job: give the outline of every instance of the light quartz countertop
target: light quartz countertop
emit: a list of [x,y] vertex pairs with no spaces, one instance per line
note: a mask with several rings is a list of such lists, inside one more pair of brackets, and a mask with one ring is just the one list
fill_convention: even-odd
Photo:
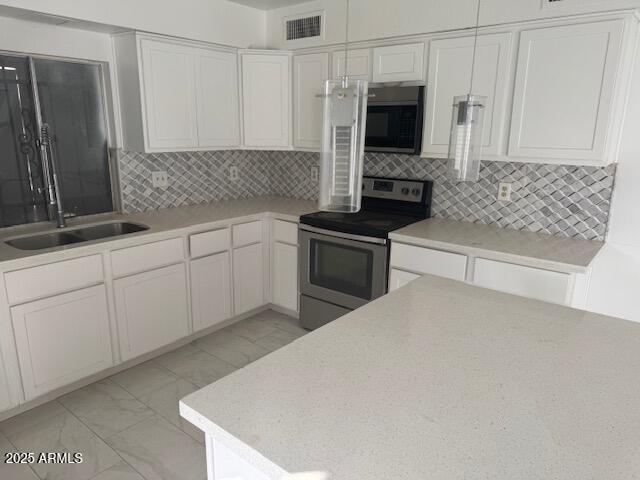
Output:
[[442,278],[425,276],[344,316],[277,351],[184,398],[179,406],[182,415],[230,450],[275,479],[285,472],[321,471],[329,473],[330,480],[573,479],[602,478],[623,480],[640,479],[640,323],[634,323],[493,291]]
[[236,218],[247,217],[248,221],[268,213],[277,218],[297,222],[302,214],[317,211],[317,202],[276,196],[257,197],[166,209],[130,214],[105,214],[69,220],[67,229],[104,222],[117,221],[140,223],[150,227],[149,230],[120,237],[115,237],[49,249],[32,251],[20,250],[6,244],[4,240],[25,235],[64,230],[57,229],[50,223],[19,226],[0,230],[0,269],[15,268],[26,266],[31,263],[41,263],[97,252],[107,246],[112,249],[141,243],[141,240],[156,241],[166,237],[168,233],[176,234],[185,229],[214,228],[217,223],[222,224]]
[[480,224],[442,219],[432,218],[408,226],[390,233],[390,238],[394,241],[490,259],[517,263],[522,265],[571,273],[585,273],[604,244],[600,242],[555,236],[547,234],[521,231]]

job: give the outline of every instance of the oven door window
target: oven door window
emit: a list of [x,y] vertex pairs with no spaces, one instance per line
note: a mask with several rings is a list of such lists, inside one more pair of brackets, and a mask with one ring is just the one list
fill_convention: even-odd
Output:
[[365,140],[367,147],[386,148],[415,148],[418,107],[414,105],[397,105],[395,106],[368,106]]
[[368,300],[372,298],[373,252],[369,250],[320,240],[310,239],[310,279],[311,284],[352,296]]

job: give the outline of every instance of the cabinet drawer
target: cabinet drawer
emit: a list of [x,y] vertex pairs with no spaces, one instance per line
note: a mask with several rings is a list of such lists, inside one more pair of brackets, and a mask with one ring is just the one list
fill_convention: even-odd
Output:
[[467,256],[453,253],[402,244],[392,243],[391,262],[391,266],[417,273],[428,274],[464,281],[466,274]]
[[554,303],[565,304],[567,299],[568,289],[570,285],[570,275],[563,273],[478,258],[475,262],[474,277],[474,284],[483,287]]
[[119,250],[112,252],[111,257],[112,267],[114,276],[123,276],[135,273],[154,269],[158,267],[180,262],[184,259],[183,242],[181,238],[172,239],[138,246]]
[[296,245],[298,242],[298,224],[296,223],[278,220],[273,220],[273,240],[275,241],[287,243]]
[[190,254],[192,258],[202,257],[208,255],[225,251],[230,248],[229,228],[227,228],[217,230],[196,234],[190,236]]
[[31,300],[45,297],[99,283],[103,281],[103,269],[101,255],[90,256],[9,272],[5,274],[6,286],[9,304],[18,304]]
[[256,221],[235,225],[232,227],[233,237],[233,246],[236,247],[262,242],[263,235],[262,234],[262,221]]

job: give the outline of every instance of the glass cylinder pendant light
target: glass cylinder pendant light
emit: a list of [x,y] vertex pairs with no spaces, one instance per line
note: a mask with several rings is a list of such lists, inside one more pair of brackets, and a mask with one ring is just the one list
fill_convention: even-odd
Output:
[[472,94],[479,24],[480,0],[478,0],[476,24],[473,53],[470,90],[468,95],[454,97],[449,147],[447,172],[450,179],[456,181],[475,182],[479,179],[484,129],[484,113],[487,97]]
[[320,184],[319,207],[321,211],[354,213],[360,211],[361,203],[367,104],[368,96],[368,82],[361,80],[349,80],[348,75],[348,48],[349,0],[347,1],[345,56],[345,74],[341,80],[329,80],[325,82],[323,94],[324,100],[324,116],[320,170]]

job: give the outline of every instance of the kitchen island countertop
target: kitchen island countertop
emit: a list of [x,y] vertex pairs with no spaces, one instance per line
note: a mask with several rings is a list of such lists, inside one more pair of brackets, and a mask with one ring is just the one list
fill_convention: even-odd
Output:
[[229,452],[261,473],[241,478],[280,478],[287,473],[311,471],[327,473],[330,480],[446,480],[467,478],[583,480],[587,478],[640,479],[640,324],[501,293],[438,277],[425,276],[297,340],[283,348],[184,398],[180,405],[181,414],[206,433],[213,452]]

